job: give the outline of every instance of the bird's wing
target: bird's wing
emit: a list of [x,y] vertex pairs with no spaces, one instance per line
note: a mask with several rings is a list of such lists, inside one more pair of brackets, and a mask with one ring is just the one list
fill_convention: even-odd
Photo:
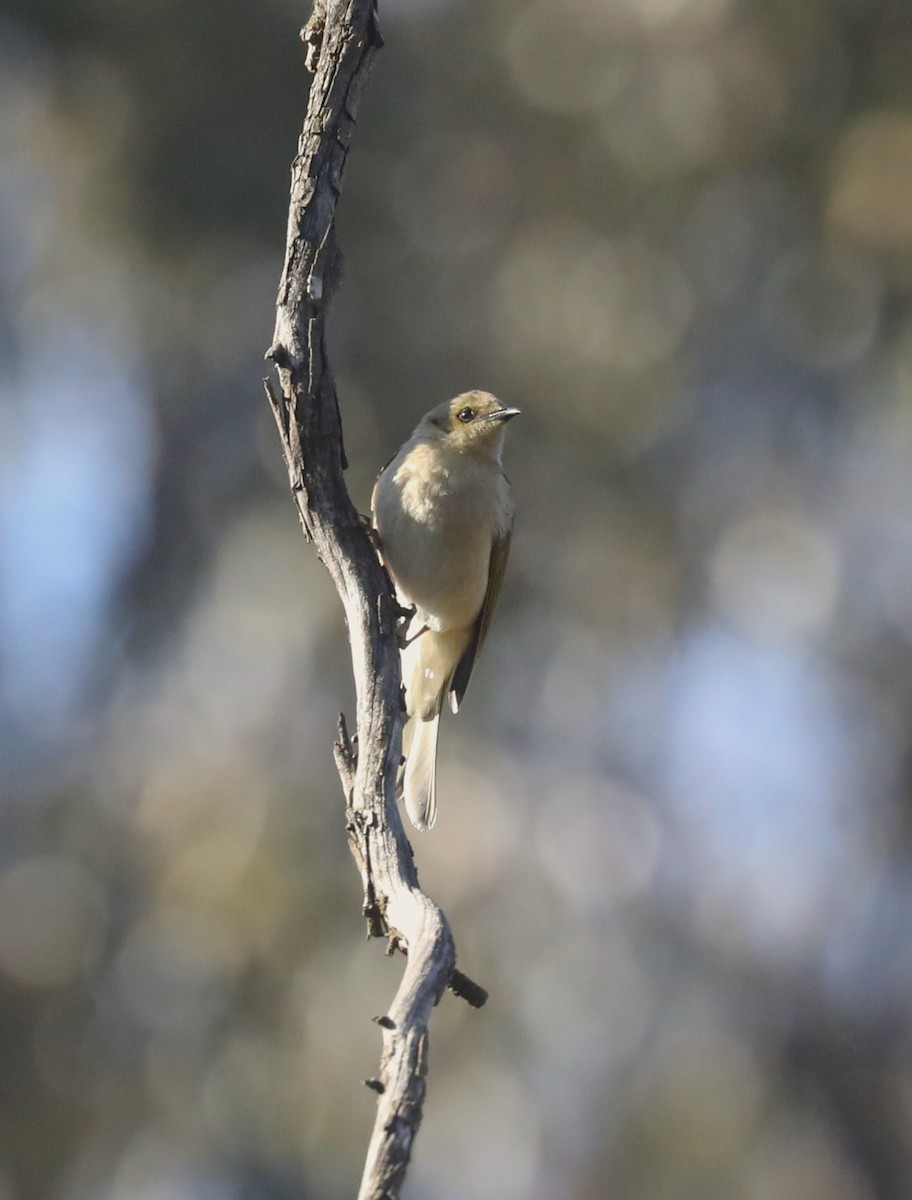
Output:
[[377,519],[377,500],[378,490],[385,473],[395,460],[399,452],[392,456],[381,469],[376,479],[372,490],[370,503],[371,523],[373,531],[372,540],[381,562],[389,573],[392,574],[380,540]]
[[452,676],[449,692],[450,705],[453,712],[457,712],[463,698],[477,657],[481,650],[492,620],[503,581],[512,535],[512,526],[504,535],[495,538],[491,550],[487,587],[482,607],[475,623],[471,639]]
[[376,506],[377,494],[380,483],[383,476],[394,460],[397,455],[393,455],[383,466],[377,476],[372,491],[370,504],[371,514],[374,525],[376,525]]

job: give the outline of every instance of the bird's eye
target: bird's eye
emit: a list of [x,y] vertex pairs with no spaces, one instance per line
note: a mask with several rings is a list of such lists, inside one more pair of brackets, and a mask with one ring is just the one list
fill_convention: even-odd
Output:
[[472,421],[476,414],[474,409],[470,407],[465,407],[457,414],[459,420],[464,423],[468,423]]

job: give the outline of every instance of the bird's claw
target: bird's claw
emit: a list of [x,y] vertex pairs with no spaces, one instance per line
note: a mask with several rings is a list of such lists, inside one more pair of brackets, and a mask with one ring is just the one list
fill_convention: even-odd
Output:
[[400,651],[405,650],[413,641],[427,630],[427,625],[423,625],[419,631],[410,637],[408,635],[409,628],[417,612],[416,606],[412,605],[407,608],[399,605],[397,611],[400,623],[396,633]]
[[413,635],[409,637],[404,636],[407,630],[407,626],[400,632],[400,649],[404,650],[425,633],[429,632],[429,626],[425,624]]

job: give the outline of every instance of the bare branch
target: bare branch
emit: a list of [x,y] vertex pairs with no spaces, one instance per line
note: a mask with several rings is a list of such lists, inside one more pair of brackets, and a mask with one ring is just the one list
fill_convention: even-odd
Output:
[[335,238],[334,215],[359,102],[375,52],[382,44],[373,0],[320,0],[301,35],[307,46],[307,65],[315,72],[292,174],[285,263],[279,287],[275,333],[267,357],[274,363],[277,387],[266,381],[266,392],[277,424],[294,499],[304,531],[328,569],[343,603],[349,631],[357,699],[357,736],[351,738],[342,717],[334,753],[345,793],[349,844],[361,874],[369,934],[390,938],[390,947],[406,953],[405,975],[388,1013],[377,1019],[384,1040],[378,1076],[366,1082],[378,1095],[378,1109],[359,1196],[360,1200],[393,1200],[399,1193],[422,1112],[425,1089],[427,1030],[430,1013],[447,985],[473,1005],[484,1003],[485,991],[455,971],[455,950],[449,925],[440,909],[420,890],[410,847],[403,831],[396,801],[396,776],[401,754],[400,676],[397,637],[398,606],[364,524],[351,502],[342,476],[345,464],[339,408],[324,342],[325,313],[339,278],[340,257]]

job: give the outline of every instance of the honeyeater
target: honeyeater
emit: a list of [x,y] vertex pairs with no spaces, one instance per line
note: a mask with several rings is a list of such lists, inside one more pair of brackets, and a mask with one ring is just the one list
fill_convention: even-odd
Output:
[[380,474],[372,495],[372,515],[382,554],[403,606],[415,610],[404,635],[401,658],[407,720],[403,735],[404,765],[402,787],[407,813],[417,830],[431,829],[437,810],[435,783],[438,725],[445,697],[457,712],[489,628],[503,579],[513,525],[514,507],[510,486],[501,466],[506,423],[519,412],[484,391],[469,391],[431,410]]

